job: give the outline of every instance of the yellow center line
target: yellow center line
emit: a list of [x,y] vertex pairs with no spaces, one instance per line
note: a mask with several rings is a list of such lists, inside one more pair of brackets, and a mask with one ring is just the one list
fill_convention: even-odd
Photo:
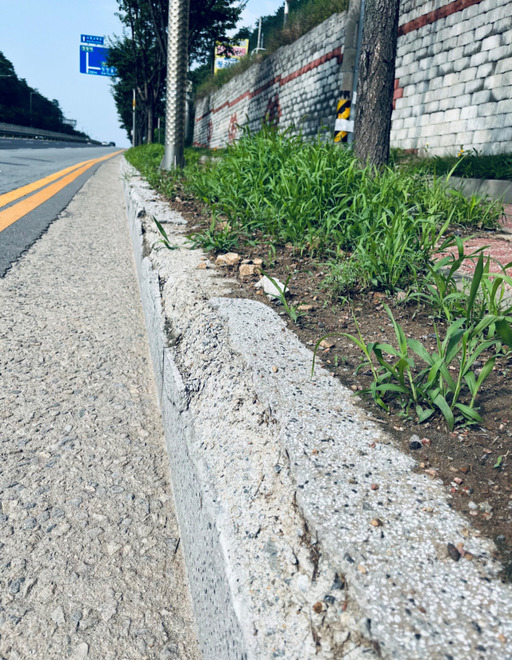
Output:
[[[110,154],[90,161],[86,161],[68,174],[54,183],[28,198],[0,212],[0,232],[45,202],[72,182],[91,167],[100,162],[118,155],[122,150]],[[61,175],[69,170],[69,167],[57,174]],[[34,189],[37,190],[40,186]]]
[[70,172],[91,162],[92,159],[74,165],[34,182],[4,194],[0,195],[0,207],[2,207],[43,187]]

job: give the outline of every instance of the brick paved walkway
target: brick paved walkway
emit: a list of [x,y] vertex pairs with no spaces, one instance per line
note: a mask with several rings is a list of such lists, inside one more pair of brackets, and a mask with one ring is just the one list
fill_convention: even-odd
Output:
[[[465,244],[465,252],[469,254],[478,248],[485,247],[484,255],[490,255],[495,262],[491,262],[490,269],[491,272],[500,272],[501,269],[499,264],[506,265],[512,262],[512,205],[505,205],[505,215],[502,220],[502,230],[495,233],[484,233],[468,240]],[[476,265],[476,261],[466,260],[460,269],[462,273],[467,274],[474,272]],[[512,266],[507,272],[512,276]],[[454,247],[451,252],[457,252]]]

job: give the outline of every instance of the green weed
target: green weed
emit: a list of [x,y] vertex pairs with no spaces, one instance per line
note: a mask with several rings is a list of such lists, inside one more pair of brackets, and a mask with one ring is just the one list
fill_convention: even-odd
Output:
[[[336,335],[346,337],[363,352],[363,360],[360,367],[369,367],[372,374],[372,382],[369,388],[359,393],[370,394],[377,404],[387,411],[391,410],[388,403],[392,399],[408,417],[413,408],[420,423],[430,418],[436,410],[442,414],[450,430],[457,424],[468,425],[481,423],[482,419],[475,407],[476,399],[483,383],[494,368],[498,343],[497,339],[484,340],[484,331],[494,322],[503,340],[512,341],[512,331],[506,321],[490,315],[485,316],[476,327],[464,329],[465,318],[458,319],[448,327],[443,340],[436,329],[437,351],[429,352],[419,340],[408,338],[388,307],[384,305],[393,327],[397,344],[397,348],[388,343],[376,342],[365,343],[356,319],[357,336],[346,333],[332,333],[321,338],[315,346],[312,369],[313,373],[317,351],[321,341],[327,337]],[[492,354],[477,374],[475,363],[484,351]],[[418,357],[422,364],[415,364]]]
[[171,244],[169,240],[168,236],[164,228],[160,222],[152,215],[152,218],[156,224],[159,231],[163,238],[155,243],[155,246],[161,243],[165,247],[170,250],[174,250],[179,248],[179,246]]
[[291,274],[289,274],[284,285],[282,289],[278,284],[275,279],[270,276],[266,273],[262,271],[262,275],[267,277],[273,285],[278,293],[278,297],[284,308],[286,313],[291,320],[295,323],[297,323],[300,317],[304,316],[306,312],[301,312],[298,307],[293,305],[289,303],[286,297],[286,293],[288,290],[288,284],[291,278]]

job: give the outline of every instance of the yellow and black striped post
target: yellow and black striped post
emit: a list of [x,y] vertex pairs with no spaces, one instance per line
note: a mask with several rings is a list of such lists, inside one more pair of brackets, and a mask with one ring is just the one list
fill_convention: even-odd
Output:
[[[342,99],[338,102],[337,111],[337,120],[348,120],[350,115],[351,101],[350,99]],[[348,138],[348,132],[343,130],[338,130],[339,122],[337,121],[338,126],[335,125],[334,138],[334,142],[337,143],[341,142],[343,143],[347,142]]]

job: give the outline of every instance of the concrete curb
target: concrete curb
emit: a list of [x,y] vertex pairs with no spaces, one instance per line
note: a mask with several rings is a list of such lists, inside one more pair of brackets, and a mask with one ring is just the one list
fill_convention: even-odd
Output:
[[[501,567],[493,557],[494,545],[471,528],[471,522],[452,510],[443,483],[414,472],[415,462],[397,450],[376,424],[354,404],[350,393],[321,368],[311,380],[311,354],[268,306],[246,299],[225,298],[229,284],[218,276],[200,251],[184,249],[183,218],[160,206],[157,217],[178,249],[172,251],[152,249],[160,237],[151,216],[155,214],[155,195],[126,164],[124,178],[129,220],[166,435],[179,522],[202,650],[205,658],[369,658],[471,658],[512,657],[512,588],[496,578]],[[461,543],[473,560],[453,561],[446,548]]]
[[471,178],[451,177],[450,181],[455,188],[461,190],[465,196],[471,197],[472,195],[487,196],[500,201],[505,204],[512,204],[512,181],[502,180],[490,180]]

